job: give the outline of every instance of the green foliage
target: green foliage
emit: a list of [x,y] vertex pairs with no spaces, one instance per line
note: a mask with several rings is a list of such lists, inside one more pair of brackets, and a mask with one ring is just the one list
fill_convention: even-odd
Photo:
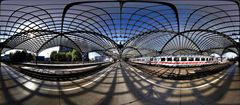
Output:
[[80,60],[80,53],[79,53],[75,50],[71,50],[73,51],[65,52],[59,52],[53,51],[50,56],[51,61],[76,61]]
[[72,53],[71,52],[67,52],[66,55],[66,61],[72,61]]
[[58,58],[58,61],[66,61],[67,57],[66,59],[66,53],[61,53],[63,52],[57,54]]
[[58,54],[57,51],[53,51],[50,56],[51,61],[54,61],[58,60],[57,55]]
[[75,50],[74,49],[71,53],[72,59],[72,61],[77,61],[80,57],[80,53],[79,53]]
[[21,51],[17,51],[14,53],[10,53],[9,58],[10,56],[10,61],[13,62],[26,62],[33,61],[35,58],[35,56],[30,53],[26,53],[28,52],[25,50]]

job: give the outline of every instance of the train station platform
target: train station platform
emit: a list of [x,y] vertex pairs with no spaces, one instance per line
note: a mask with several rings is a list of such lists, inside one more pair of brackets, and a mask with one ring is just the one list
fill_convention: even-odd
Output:
[[76,80],[60,82],[61,81],[50,81],[42,80],[30,77],[15,70],[8,65],[2,64],[0,75],[0,105],[75,105],[97,105],[95,104],[104,105],[178,105],[240,105],[240,73],[237,64],[235,64],[223,71],[213,75],[198,79],[190,80],[174,80],[164,79],[152,76],[138,69],[123,62],[117,62],[102,70],[87,77]]
[[70,63],[69,64],[65,63],[55,64],[51,63],[53,64],[49,63],[36,63],[38,64],[34,63],[23,63],[22,65],[34,67],[40,67],[55,68],[68,68],[81,67],[85,67],[89,66],[98,65],[106,63],[109,63],[107,62],[95,62],[91,63],[78,63],[74,64]]
[[212,75],[213,74],[218,73],[225,69],[229,68],[230,66],[234,64],[234,62],[229,62],[218,64],[206,65],[194,67],[170,67],[164,66],[146,65],[142,64],[132,63],[129,62],[129,64],[153,76],[154,76],[167,79],[182,80],[190,80],[198,78],[200,78]]
[[15,65],[10,65],[14,68],[21,73],[28,75],[35,78],[52,81],[63,81],[79,79],[97,72],[105,68],[111,64],[110,62],[98,62],[96,63],[75,64],[39,64],[27,63]]
[[[239,0],[0,0],[0,105],[240,105],[240,66],[236,62],[240,62],[240,4]],[[128,62],[141,64],[139,65],[133,65]],[[97,63],[83,63],[85,62],[99,62]],[[234,62],[230,64],[224,65],[228,62]],[[78,64],[68,64],[70,63],[80,63]]]

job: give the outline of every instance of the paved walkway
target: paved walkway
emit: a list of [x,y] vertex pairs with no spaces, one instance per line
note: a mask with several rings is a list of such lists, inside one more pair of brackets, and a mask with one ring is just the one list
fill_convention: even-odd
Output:
[[149,74],[155,76],[167,79],[182,80],[190,80],[198,78],[206,77],[206,76],[214,74],[227,68],[228,68],[234,64],[234,62],[227,62],[229,63],[225,63],[219,64],[209,65],[198,67],[189,67],[191,68],[183,67],[177,68],[171,67],[155,66],[145,65],[133,63],[128,63],[131,65],[143,71],[144,72]]
[[72,81],[62,82],[45,81],[32,78],[18,72],[14,70],[10,67],[2,63],[0,74],[0,105],[216,105],[214,104],[223,105],[240,105],[240,74],[237,65],[233,65],[227,70],[211,76],[199,79],[191,80],[168,80],[150,76],[142,71],[132,67],[123,62],[121,63],[118,62],[99,72],[91,76],[85,77],[87,78]]
[[71,64],[50,64],[36,63],[38,64],[34,63],[22,63],[25,65],[39,66],[45,66],[58,67],[62,67],[71,66],[69,67],[74,66],[84,66],[93,65],[106,63],[108,62],[95,62],[91,63],[85,63]]

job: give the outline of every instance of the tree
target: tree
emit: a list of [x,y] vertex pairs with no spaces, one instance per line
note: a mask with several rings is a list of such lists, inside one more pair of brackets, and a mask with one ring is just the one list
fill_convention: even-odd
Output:
[[79,53],[75,50],[71,50],[73,51],[65,52],[61,52],[53,51],[50,56],[51,61],[78,61],[80,57],[80,53]]
[[58,60],[59,61],[66,61],[66,53],[63,53],[61,52],[57,54]]
[[79,60],[80,56],[80,52],[79,54],[75,49],[73,50],[72,51],[72,61],[75,61]]
[[25,50],[21,51],[17,51],[14,53],[10,53],[9,56],[11,62],[27,62],[25,61],[29,62],[33,60],[34,60],[34,58],[35,56],[30,53],[29,53]]
[[51,61],[57,61],[58,60],[57,55],[58,54],[57,51],[53,51],[50,56]]
[[72,61],[72,51],[71,53],[70,51],[66,53],[66,60],[68,61]]
[[26,55],[26,61],[28,62],[34,60],[34,56],[32,54],[28,53]]

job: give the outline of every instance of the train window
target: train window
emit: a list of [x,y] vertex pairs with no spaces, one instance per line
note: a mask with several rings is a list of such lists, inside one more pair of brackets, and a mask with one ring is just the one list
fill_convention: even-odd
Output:
[[189,61],[194,61],[194,58],[190,57],[192,58],[189,58]]
[[153,58],[153,61],[157,61],[157,58]]
[[167,61],[172,61],[172,58],[167,58]]
[[179,59],[180,58],[176,57],[175,56],[174,61],[179,61]]
[[201,58],[201,61],[205,61],[205,58]]
[[153,61],[153,59],[156,59],[151,57],[150,60],[151,61]]
[[200,61],[200,58],[195,58],[195,61]]
[[165,58],[161,58],[161,61],[165,61]]
[[187,61],[187,57],[183,57],[182,56],[181,61]]
[[210,58],[206,58],[206,61],[210,60],[208,59]]

